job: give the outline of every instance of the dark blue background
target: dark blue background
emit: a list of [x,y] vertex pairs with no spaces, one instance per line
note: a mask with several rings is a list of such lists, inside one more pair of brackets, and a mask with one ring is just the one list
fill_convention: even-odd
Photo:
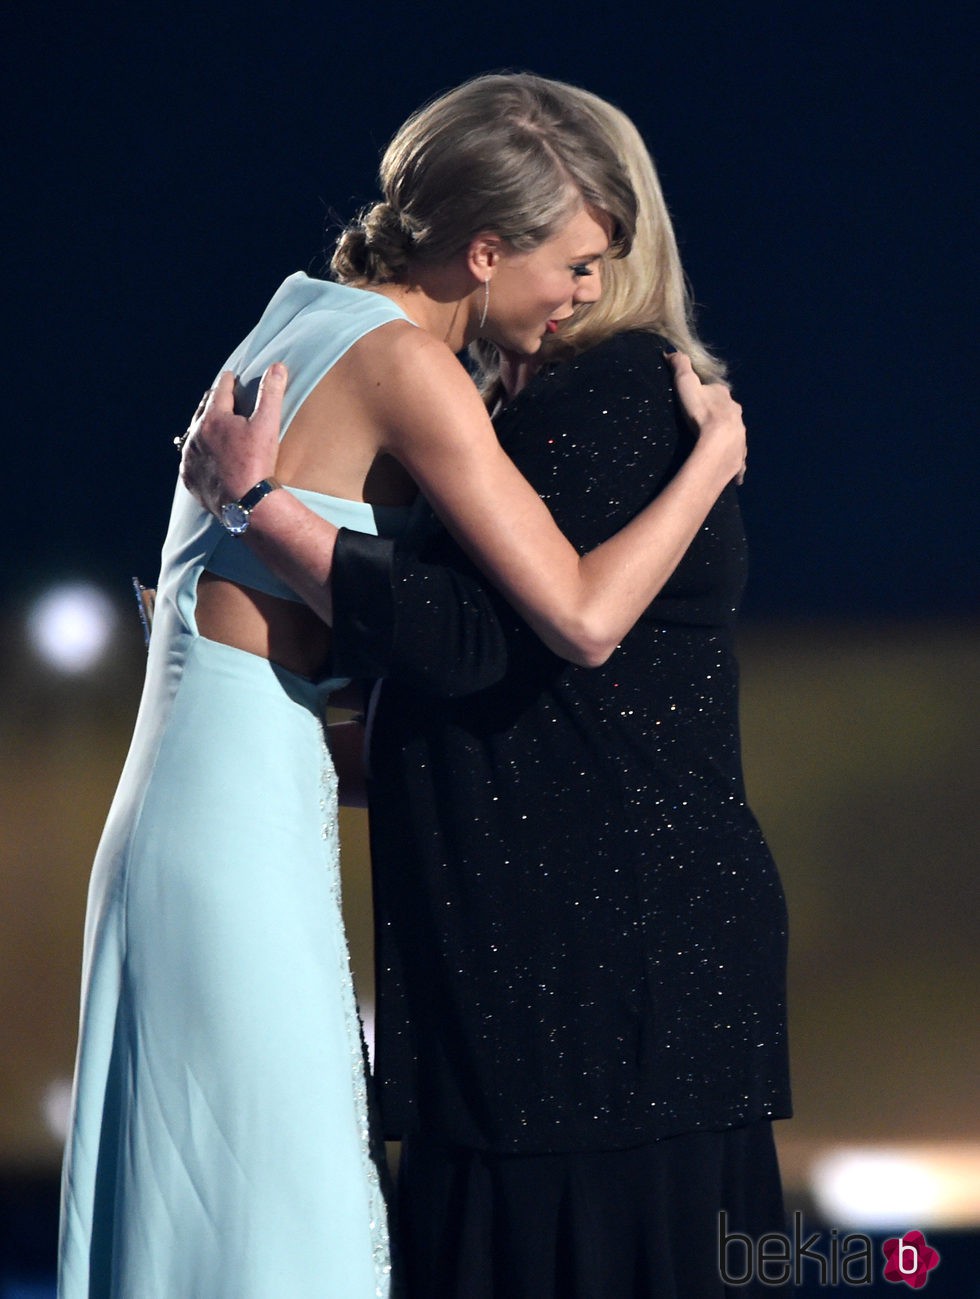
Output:
[[373,196],[377,156],[397,124],[422,100],[478,71],[514,66],[581,83],[621,104],[637,121],[657,157],[708,339],[727,356],[750,424],[751,466],[744,496],[754,554],[747,611],[757,616],[912,616],[968,612],[976,589],[974,485],[977,427],[973,387],[976,218],[972,209],[971,19],[964,6],[773,3],[483,6],[300,3],[248,10],[225,3],[21,9],[6,42],[14,151],[6,166],[7,402],[8,473],[2,507],[0,597],[20,596],[49,576],[86,573],[121,589],[131,571],[154,578],[177,461],[171,445],[215,370],[289,271],[319,266],[330,212],[344,217]]

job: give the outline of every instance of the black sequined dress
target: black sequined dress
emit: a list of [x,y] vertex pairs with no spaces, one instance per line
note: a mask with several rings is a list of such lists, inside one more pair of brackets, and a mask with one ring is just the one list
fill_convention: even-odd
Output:
[[[620,1150],[684,1133],[730,1129],[790,1113],[784,997],[786,915],[778,874],[744,794],[732,625],[745,578],[745,547],[735,487],[724,493],[666,587],[604,667],[590,670],[568,664],[546,650],[437,526],[416,534],[414,549],[342,533],[335,565],[335,673],[385,676],[373,722],[371,820],[378,950],[377,1075],[386,1130],[394,1138],[416,1130],[448,1143],[500,1154]],[[579,550],[590,550],[632,518],[668,481],[691,447],[691,435],[679,416],[659,338],[625,333],[538,377],[495,421],[502,443]]]

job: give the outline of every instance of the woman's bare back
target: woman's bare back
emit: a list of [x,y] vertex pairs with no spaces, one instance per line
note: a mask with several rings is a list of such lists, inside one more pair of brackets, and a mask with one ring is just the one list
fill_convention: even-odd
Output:
[[[380,382],[391,331],[414,328],[396,320],[363,337],[329,369],[297,411],[281,441],[275,476],[284,484],[331,496],[382,506],[408,505],[417,491],[412,480],[398,462],[383,449],[388,431],[380,423],[372,391]],[[311,680],[321,676],[330,651],[330,629],[308,606],[269,595],[206,572],[199,582],[196,615],[199,632],[205,637],[263,657]]]

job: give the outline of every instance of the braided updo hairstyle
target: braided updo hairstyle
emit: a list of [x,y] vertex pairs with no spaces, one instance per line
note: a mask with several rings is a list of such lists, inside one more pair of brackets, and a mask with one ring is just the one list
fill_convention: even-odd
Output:
[[379,171],[383,200],[363,212],[339,237],[331,263],[333,278],[348,284],[382,283],[402,280],[411,264],[446,262],[481,232],[494,232],[518,251],[529,251],[551,237],[586,203],[612,218],[612,248],[621,255],[629,250],[637,217],[637,201],[623,163],[613,154],[593,115],[563,85],[527,73],[483,75],[458,87],[419,110],[401,127],[385,151]]

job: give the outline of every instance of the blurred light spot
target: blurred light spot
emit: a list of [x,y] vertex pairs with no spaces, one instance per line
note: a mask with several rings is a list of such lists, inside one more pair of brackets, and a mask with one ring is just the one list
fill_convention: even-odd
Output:
[[70,1121],[71,1109],[72,1081],[68,1078],[59,1078],[50,1082],[43,1092],[41,1103],[42,1114],[48,1129],[62,1144],[67,1137]]
[[92,584],[79,583],[54,587],[38,599],[28,613],[27,622],[28,632],[33,649],[46,664],[66,674],[83,673],[95,666],[104,656],[116,624],[116,612],[108,597]]
[[939,1145],[923,1146],[839,1149],[814,1160],[811,1176],[814,1197],[824,1218],[837,1225],[864,1228],[903,1228],[946,1227],[980,1223],[980,1147]]

